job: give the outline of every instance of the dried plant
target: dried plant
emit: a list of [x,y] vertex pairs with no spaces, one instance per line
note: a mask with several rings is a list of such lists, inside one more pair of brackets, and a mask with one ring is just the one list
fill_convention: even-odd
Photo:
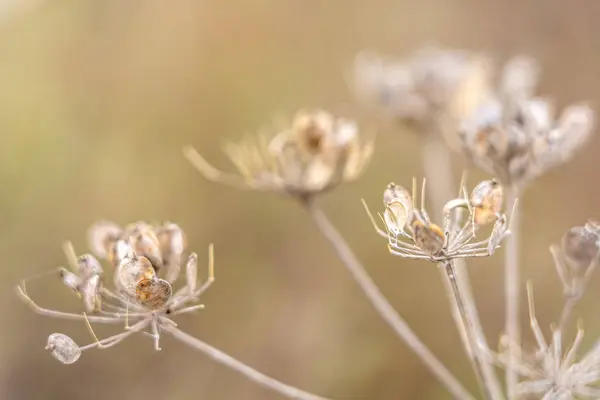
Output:
[[[384,210],[378,214],[382,227],[362,200],[375,231],[386,240],[388,252],[398,257],[435,263],[442,273],[455,322],[485,400],[530,398],[567,400],[600,398],[600,339],[583,357],[578,355],[583,336],[581,323],[569,350],[563,351],[563,332],[600,259],[600,223],[593,221],[571,229],[563,236],[561,244],[549,247],[564,291],[564,306],[548,344],[536,319],[532,283],[527,284],[531,328],[537,345],[532,353],[521,345],[519,322],[519,217],[517,198],[534,179],[572,158],[588,141],[594,126],[594,114],[585,103],[568,106],[557,119],[551,101],[535,96],[540,67],[530,57],[516,56],[505,65],[498,84],[494,84],[490,59],[477,53],[430,46],[402,60],[364,52],[357,56],[347,79],[360,103],[393,118],[424,138],[423,155],[424,178],[419,197],[415,178],[411,192],[391,182],[383,192]],[[123,228],[109,221],[94,223],[87,236],[92,253],[77,257],[69,243],[64,247],[71,268],[58,268],[57,277],[82,300],[84,312],[70,313],[40,307],[28,296],[24,280],[17,293],[36,313],[85,322],[94,341],[82,347],[61,332],[49,335],[46,348],[63,364],[75,363],[86,349],[111,347],[137,332],[152,336],[155,350],[160,350],[160,336],[164,331],[266,387],[290,398],[312,400],[323,399],[270,378],[179,329],[172,317],[204,308],[198,299],[214,280],[212,245],[209,251],[208,279],[198,286],[196,253],[187,254],[186,236],[178,225],[170,223],[159,225],[137,222]],[[419,338],[381,292],[344,239],[316,203],[317,196],[361,177],[373,155],[374,139],[360,134],[357,124],[322,110],[300,111],[283,127],[273,127],[269,133],[226,145],[225,152],[239,172],[232,175],[214,168],[193,147],[184,147],[184,155],[206,179],[238,188],[272,192],[293,198],[308,213],[384,321],[412,349],[455,399],[467,400],[475,399]],[[491,351],[484,334],[466,270],[466,260],[492,256],[501,245],[505,250],[506,329],[499,352]],[[469,194],[464,176],[456,195],[450,159],[444,141],[494,178],[478,183]],[[91,323],[124,323],[125,331],[103,339],[97,339]],[[501,387],[495,366],[506,369],[506,387]],[[185,262],[185,284],[175,291],[174,287]],[[428,191],[433,204],[431,218],[425,202]],[[112,280],[106,280],[105,268],[112,273]],[[505,203],[511,213],[504,214]],[[481,232],[491,226],[487,235]]]
[[556,269],[565,291],[565,302],[557,325],[551,327],[552,335],[549,343],[546,339],[536,317],[532,282],[527,283],[530,323],[537,348],[533,351],[521,349],[519,345],[508,346],[509,337],[503,337],[501,342],[502,348],[499,353],[490,352],[488,355],[494,362],[503,367],[514,364],[516,372],[523,378],[516,388],[516,398],[534,398],[567,400],[582,399],[600,399],[600,340],[597,340],[590,350],[582,356],[578,356],[584,336],[583,324],[579,320],[577,332],[571,345],[565,350],[563,344],[564,330],[574,306],[584,294],[588,282],[600,259],[600,228],[597,223],[591,221],[584,225],[571,228],[563,237],[562,244],[550,246]]
[[[93,348],[104,349],[112,347],[138,332],[148,335],[153,339],[155,351],[160,351],[160,334],[165,332],[216,360],[245,375],[259,384],[294,399],[317,400],[324,398],[300,390],[280,382],[261,373],[179,329],[173,320],[174,316],[191,313],[205,307],[197,301],[214,281],[214,261],[212,244],[209,249],[208,277],[202,285],[197,284],[197,254],[190,253],[185,264],[185,285],[175,291],[172,286],[178,278],[186,247],[185,235],[178,225],[171,223],[155,226],[142,222],[137,222],[122,228],[113,222],[101,221],[91,227],[88,235],[90,247],[95,255],[85,254],[77,257],[70,243],[66,243],[65,251],[71,270],[60,267],[56,273],[67,287],[75,292],[83,302],[85,313],[70,313],[39,307],[28,295],[25,281],[17,288],[19,296],[37,313],[48,316],[85,322],[94,340],[91,344],[80,346],[66,334],[54,333],[49,336],[46,347],[56,359],[65,364],[72,364],[80,358],[82,352]],[[123,324],[126,329],[122,332],[103,339],[98,339],[90,323]],[[105,261],[112,272],[112,282],[107,281],[100,260]]]

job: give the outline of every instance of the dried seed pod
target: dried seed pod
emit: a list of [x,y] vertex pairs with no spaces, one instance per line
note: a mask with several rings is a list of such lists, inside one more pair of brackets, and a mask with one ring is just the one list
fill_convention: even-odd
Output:
[[566,258],[570,266],[577,270],[587,268],[598,254],[600,249],[599,244],[599,237],[598,232],[588,228],[587,226],[578,226],[570,229],[565,233],[562,239],[562,248]]
[[186,266],[186,276],[188,292],[190,294],[194,292],[196,288],[197,280],[197,257],[196,253],[191,253],[188,259]]
[[298,112],[292,123],[292,134],[296,141],[300,150],[306,154],[314,155],[322,151],[324,142],[327,137],[332,134],[334,127],[335,119],[328,113],[320,110],[313,112]]
[[54,333],[49,335],[45,349],[52,351],[52,355],[59,361],[64,364],[71,364],[77,361],[81,355],[81,348],[69,337],[60,333]]
[[83,280],[82,278],[64,268],[59,268],[59,275],[65,285],[75,292],[79,293]]
[[431,223],[427,224],[419,218],[417,218],[412,222],[413,235],[413,239],[416,245],[424,252],[431,255],[438,255],[444,247],[445,237],[444,233],[440,227]]
[[384,220],[387,227],[390,232],[397,236],[413,218],[413,206],[411,197],[407,190],[400,186],[390,182],[384,192],[383,198],[386,209],[384,212]]
[[78,257],[77,262],[78,273],[81,278],[85,280],[96,275],[103,275],[103,269],[100,263],[93,255],[89,254],[85,254]]
[[86,312],[90,313],[95,311],[100,308],[101,300],[100,293],[101,285],[102,281],[101,280],[100,275],[94,275],[85,280],[83,284],[81,285],[80,290]]
[[161,308],[168,302],[172,295],[172,287],[167,280],[155,278],[153,279],[143,279],[138,282],[135,288],[136,300],[143,306],[153,310]]
[[129,237],[128,235],[129,242],[132,247],[135,254],[137,255],[146,257],[152,264],[156,271],[161,268],[163,264],[160,248],[160,244],[154,229],[150,225],[138,223],[133,230],[129,231]]
[[156,278],[156,273],[151,263],[147,258],[134,256],[136,257],[130,259],[128,258],[123,259],[115,271],[114,277],[115,285],[116,287],[130,295],[134,292],[139,281],[145,279],[152,279]]
[[182,261],[183,254],[187,246],[187,241],[184,232],[178,225],[171,223],[167,223],[157,230],[157,236],[160,246],[160,252],[166,271],[165,279],[170,282],[174,282],[178,277]]
[[122,229],[115,223],[108,221],[99,221],[92,225],[88,232],[88,243],[90,248],[95,255],[101,259],[108,259],[110,253],[111,253],[115,243],[122,233]]
[[508,235],[506,220],[504,216],[498,218],[495,223],[488,243],[487,250],[490,255],[494,253],[496,249],[504,238]]
[[476,224],[481,225],[487,224],[496,220],[498,214],[501,209],[503,201],[503,190],[501,185],[495,180],[486,180],[479,183],[473,190],[470,197],[470,202],[474,209],[474,219]]

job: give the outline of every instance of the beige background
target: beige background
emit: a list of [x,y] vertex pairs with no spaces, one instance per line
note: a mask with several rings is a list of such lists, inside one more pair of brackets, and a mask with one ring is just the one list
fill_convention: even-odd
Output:
[[[145,399],[275,400],[281,398],[165,336],[162,353],[153,353],[151,341],[139,335],[110,350],[92,350],[71,366],[60,365],[43,350],[48,333],[63,331],[83,344],[90,340],[83,325],[36,316],[17,299],[12,288],[19,280],[65,263],[60,242],[70,238],[78,250],[85,251],[85,230],[98,217],[124,223],[140,219],[177,221],[187,232],[191,248],[204,260],[209,241],[216,243],[217,282],[204,299],[207,310],[178,320],[182,328],[276,378],[337,399],[450,399],[420,362],[376,315],[342,265],[298,206],[274,195],[242,192],[207,182],[181,157],[181,145],[192,144],[218,165],[229,168],[219,149],[222,141],[258,129],[275,114],[293,112],[295,108],[319,106],[359,116],[340,73],[358,50],[369,49],[402,56],[434,40],[448,46],[491,51],[501,59],[518,51],[532,54],[545,65],[541,91],[556,96],[559,105],[584,98],[597,105],[600,98],[600,3],[591,0],[471,1],[280,1],[49,0],[26,14],[7,20],[0,30],[0,213],[1,285],[0,398],[4,400]],[[374,162],[361,180],[322,198],[321,203],[387,296],[434,352],[473,390],[476,385],[453,325],[438,273],[432,265],[393,258],[373,232],[359,202],[362,196],[377,208],[383,188],[390,180],[408,184],[412,175],[422,176],[419,139],[410,133],[387,128],[380,131]],[[523,274],[536,282],[539,318],[545,326],[557,315],[562,298],[547,249],[569,227],[598,215],[598,138],[594,138],[588,149],[573,162],[537,180],[524,199]],[[475,294],[489,341],[495,343],[503,326],[502,255],[471,263]],[[77,311],[77,302],[57,280],[47,278],[30,287],[30,293],[44,305]],[[588,327],[587,345],[600,334],[597,306],[600,276],[596,276],[578,312]],[[378,120],[361,118],[364,127],[379,128]],[[456,174],[464,163],[456,157]],[[474,171],[472,180],[486,176]],[[111,332],[98,327],[99,335]],[[523,340],[532,342],[527,330]]]

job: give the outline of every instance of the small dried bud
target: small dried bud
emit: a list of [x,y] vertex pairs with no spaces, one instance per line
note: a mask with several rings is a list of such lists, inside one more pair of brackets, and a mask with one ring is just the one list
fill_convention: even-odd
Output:
[[88,232],[88,242],[90,248],[95,255],[101,259],[108,259],[114,245],[121,234],[123,230],[116,224],[109,221],[101,221],[92,225]]
[[384,212],[384,220],[389,231],[397,236],[412,219],[413,215],[413,208],[412,199],[407,190],[400,186],[393,183],[390,183],[384,192],[383,198],[386,209]]
[[46,350],[51,350],[54,357],[63,364],[71,364],[77,361],[81,355],[80,347],[69,337],[60,333],[54,333],[49,336],[47,341]]
[[600,249],[599,244],[599,240],[600,238],[598,232],[591,229],[587,226],[578,226],[570,229],[565,233],[562,239],[562,247],[566,258],[570,266],[577,270],[585,269],[591,264],[598,254]]
[[168,302],[172,295],[172,287],[167,280],[155,278],[153,279],[143,279],[138,282],[135,288],[136,299],[143,306],[153,310],[161,308]]
[[445,240],[445,236],[444,233],[440,227],[432,223],[427,225],[421,218],[417,218],[412,222],[413,235],[413,239],[416,245],[425,253],[432,255],[438,255],[442,251]]
[[103,275],[103,269],[100,263],[93,255],[89,254],[85,254],[78,257],[77,262],[78,273],[80,277],[84,280],[96,275]]
[[503,190],[501,185],[495,180],[486,180],[478,184],[473,190],[470,197],[471,204],[474,209],[474,220],[477,225],[484,225],[493,222],[496,218],[502,207],[503,199]]

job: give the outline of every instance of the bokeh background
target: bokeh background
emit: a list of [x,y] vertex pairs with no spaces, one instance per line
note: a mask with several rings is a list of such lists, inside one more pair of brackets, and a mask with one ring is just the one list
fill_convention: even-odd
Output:
[[[164,335],[161,353],[154,353],[150,339],[138,335],[112,349],[88,351],[76,364],[64,367],[43,350],[48,333],[65,332],[82,344],[91,341],[83,325],[34,315],[14,294],[13,286],[23,278],[66,264],[60,243],[69,238],[80,252],[86,251],[86,230],[96,219],[110,219],[123,224],[137,220],[169,220],[179,223],[188,234],[190,246],[205,261],[209,242],[216,244],[217,282],[203,299],[207,310],[179,319],[181,328],[275,378],[335,399],[450,399],[420,361],[376,314],[327,243],[297,204],[274,195],[238,191],[205,181],[182,157],[181,146],[191,143],[217,165],[229,168],[220,150],[223,141],[260,128],[275,115],[290,113],[299,107],[323,107],[359,117],[362,126],[379,131],[374,161],[362,179],[322,198],[320,202],[391,302],[435,353],[472,390],[476,386],[451,318],[438,272],[432,265],[393,258],[370,226],[360,203],[361,196],[378,208],[383,188],[390,181],[408,184],[412,176],[422,176],[420,139],[410,132],[382,125],[377,119],[361,116],[346,86],[341,72],[357,52],[366,49],[401,56],[430,43],[489,52],[500,59],[522,51],[536,57],[544,66],[541,91],[555,97],[559,105],[582,99],[597,104],[600,99],[600,3],[592,0],[537,0],[527,1],[425,0],[418,2],[381,0],[291,1],[37,0],[24,10],[12,10],[29,2],[6,2],[0,22],[0,246],[2,257],[0,272],[0,400],[158,399],[275,400],[281,398]],[[536,180],[523,202],[522,274],[535,282],[539,320],[547,327],[561,309],[561,292],[547,249],[567,229],[599,214],[598,138],[594,138],[584,153],[567,165]],[[489,342],[496,343],[503,326],[502,255],[470,263],[475,295]],[[30,285],[29,292],[42,305],[75,311],[80,304],[57,280],[49,276]],[[600,276],[596,276],[576,313],[586,321],[588,346],[600,333],[598,310]],[[455,156],[455,175],[467,164]],[[470,180],[487,177],[473,170]],[[524,343],[532,343],[531,335],[525,330]],[[112,332],[98,327],[101,336]]]

